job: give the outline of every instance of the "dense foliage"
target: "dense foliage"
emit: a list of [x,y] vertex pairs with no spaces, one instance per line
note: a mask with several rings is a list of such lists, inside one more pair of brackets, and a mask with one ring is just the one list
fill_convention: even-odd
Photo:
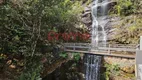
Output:
[[[51,64],[55,54],[51,53],[54,46],[59,41],[54,41],[50,42],[47,40],[47,36],[48,32],[52,30],[58,32],[62,32],[69,31],[73,29],[75,30],[77,25],[79,24],[79,14],[82,10],[81,3],[81,1],[60,0],[10,0],[6,0],[0,4],[0,52],[1,56],[0,60],[2,65],[0,66],[2,69],[6,65],[8,66],[11,65],[18,67],[22,67],[22,71],[19,72],[21,76],[17,79],[20,80],[39,80],[41,79],[40,74],[41,73],[43,68],[43,63],[47,62],[45,63]],[[5,65],[5,61],[8,61],[11,60],[10,64],[6,64]],[[17,64],[20,60],[22,65]],[[15,74],[11,79],[15,78]],[[49,57],[48,60],[45,58]],[[14,58],[15,59],[17,60],[15,62]]]

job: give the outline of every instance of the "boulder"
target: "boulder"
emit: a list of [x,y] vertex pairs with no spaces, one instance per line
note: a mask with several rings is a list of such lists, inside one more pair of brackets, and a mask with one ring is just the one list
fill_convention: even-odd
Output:
[[127,66],[121,67],[121,70],[127,73],[130,73],[131,74],[135,72],[135,66],[133,65],[131,66]]

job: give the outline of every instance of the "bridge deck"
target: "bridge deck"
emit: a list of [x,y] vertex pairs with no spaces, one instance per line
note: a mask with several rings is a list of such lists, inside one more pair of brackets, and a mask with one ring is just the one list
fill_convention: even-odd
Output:
[[64,51],[71,52],[87,53],[98,55],[107,56],[119,57],[124,58],[130,58],[134,59],[135,58],[135,54],[114,54],[114,52],[128,52],[135,53],[137,48],[136,45],[132,44],[126,45],[118,44],[114,44],[112,45],[108,44],[104,47],[97,47],[96,49],[92,50],[91,45],[92,44],[86,43],[65,43],[64,46]]

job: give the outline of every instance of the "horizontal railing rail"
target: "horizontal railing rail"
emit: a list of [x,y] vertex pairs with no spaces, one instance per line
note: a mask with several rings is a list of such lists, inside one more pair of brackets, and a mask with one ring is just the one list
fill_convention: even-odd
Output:
[[[120,51],[129,52],[135,53],[138,47],[138,45],[134,44],[126,44],[128,45],[124,44],[106,44],[106,46],[100,46],[93,48],[92,47],[90,43],[64,43],[64,51],[77,52],[82,52],[91,53],[100,54],[98,53],[105,55],[112,54],[109,56],[113,55],[113,56],[115,55],[111,53],[115,51],[115,52],[119,51],[118,52]],[[130,57],[128,55],[123,55],[122,57],[126,56]],[[116,56],[121,57],[119,55]]]

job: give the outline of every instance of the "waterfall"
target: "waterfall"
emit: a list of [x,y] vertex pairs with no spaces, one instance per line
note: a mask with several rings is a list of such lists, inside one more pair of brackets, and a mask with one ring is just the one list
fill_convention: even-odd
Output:
[[[93,21],[92,24],[92,30],[91,45],[91,51],[99,49],[98,48],[98,46],[105,47],[106,45],[107,38],[106,36],[105,27],[107,22],[108,22],[106,18],[107,18],[108,10],[108,8],[107,7],[110,2],[108,1],[110,0],[94,0],[91,10],[92,17]],[[84,59],[85,69],[86,67],[85,74],[85,80],[100,80],[100,69],[101,61],[101,57],[99,56],[88,54],[86,54]]]
[[85,80],[99,80],[100,78],[100,73],[99,75],[100,71],[101,57],[99,56],[88,54],[86,54],[84,59],[86,71],[85,69]]
[[109,3],[109,1],[107,0],[95,0],[94,3],[94,4],[91,9],[93,22],[92,23],[92,35],[91,39],[92,49],[97,49],[98,46],[105,46],[106,44],[106,39],[107,41],[106,35],[105,28],[104,28],[106,24],[108,21],[105,20],[107,16],[107,11],[108,13],[107,7]]

